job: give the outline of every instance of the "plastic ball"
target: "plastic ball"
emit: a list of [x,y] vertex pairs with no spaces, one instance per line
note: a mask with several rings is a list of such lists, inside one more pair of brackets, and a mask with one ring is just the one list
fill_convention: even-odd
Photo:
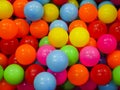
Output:
[[48,35],[48,39],[51,45],[57,48],[59,48],[65,45],[66,45],[66,44],[68,40],[68,35],[67,31],[62,28],[58,27],[51,29]]
[[106,5],[102,5],[98,10],[98,16],[99,20],[100,20],[104,23],[108,24],[114,22],[117,17],[117,10],[114,5],[110,4],[104,4]]
[[8,66],[4,71],[4,78],[9,84],[14,85],[20,84],[23,80],[24,78],[24,71],[22,67],[16,64],[12,64]]
[[69,22],[70,22],[76,19],[78,15],[78,11],[77,7],[73,4],[69,3],[65,3],[67,4],[62,5],[60,9],[60,16],[64,21]]
[[14,38],[17,34],[18,32],[18,28],[14,21],[10,19],[2,19],[4,20],[0,21],[0,37],[3,39],[10,39]]
[[119,22],[120,20],[120,9],[118,9],[118,11],[117,15]]
[[76,20],[72,21],[69,25],[69,32],[72,32],[70,31],[76,27],[83,27],[87,29],[87,26],[85,22],[81,20]]
[[6,56],[2,53],[0,53],[0,64],[3,68],[7,68],[6,67],[8,64],[8,60],[7,56]]
[[43,19],[48,22],[51,22],[55,20],[59,17],[59,11],[58,7],[54,4],[50,3],[48,3],[44,5],[44,12]]
[[105,25],[102,21],[98,20],[96,20],[94,21],[90,23],[89,22],[88,29],[88,30],[90,34],[90,36],[96,39],[98,39],[101,35],[106,34],[108,30],[107,29],[106,23]]
[[[21,45],[16,49],[15,56],[18,62],[23,65],[27,65],[31,64],[35,61],[36,55],[36,51],[31,45],[27,44],[23,44]],[[28,56],[29,56],[29,57],[28,58]]]
[[35,77],[34,82],[34,86],[35,90],[55,90],[56,86],[56,79],[55,78],[51,73],[47,72],[42,72],[40,73]]
[[107,58],[107,62],[110,68],[111,67],[113,69],[118,66],[120,65],[120,50],[114,50],[112,53],[108,54]]
[[61,50],[67,55],[69,63],[69,67],[70,66],[74,64],[77,63],[79,55],[79,52],[78,51],[74,46],[70,45],[66,45],[62,47]]
[[15,0],[13,4],[14,14],[16,16],[20,18],[25,18],[24,12],[24,8],[25,6],[28,2],[28,0]]
[[96,7],[97,7],[97,3],[93,0],[82,0],[80,3],[80,7],[85,4],[89,3],[92,4]]
[[64,70],[61,72],[54,72],[49,69],[46,71],[52,74],[53,74],[56,79],[56,81],[57,85],[61,85],[64,84],[67,79],[67,72],[68,71]]
[[46,37],[41,38],[39,42],[39,47],[47,44],[49,45],[50,44],[48,38],[48,36],[44,36]]
[[99,2],[98,9],[102,6],[106,4],[112,4],[112,5],[114,4],[110,1],[104,1],[100,3]]
[[77,27],[75,28],[70,32],[69,37],[71,44],[76,47],[85,47],[83,46],[87,45],[88,41],[89,43],[90,36],[88,30],[82,27]]
[[39,2],[35,1],[31,1],[27,3],[24,8],[24,13],[26,18],[32,21],[35,21],[41,19],[43,17],[44,11],[43,7]]
[[47,35],[48,33],[49,26],[48,25],[46,21],[44,20],[39,20],[35,22],[32,22],[31,26],[30,24],[30,31],[31,35],[37,38],[41,38]]
[[103,53],[108,54],[112,52],[116,49],[117,45],[117,41],[116,41],[115,37],[109,34],[105,34],[103,35],[98,39],[97,44],[98,49]]
[[78,9],[79,5],[77,0],[68,0],[69,3],[74,4]]
[[79,54],[80,58],[81,59],[79,59],[82,64],[86,66],[91,67],[95,65],[99,62],[100,58],[100,54],[96,47],[91,46],[87,46],[83,48],[82,48],[80,52],[80,56]]
[[69,1],[67,0],[52,0],[52,2],[56,5],[60,6],[63,5]]
[[90,37],[88,44],[85,46],[92,46],[97,47],[97,41],[92,37]]
[[38,74],[44,71],[44,68],[41,66],[37,64],[33,64],[29,66],[28,67],[25,72],[25,80],[28,82],[26,83],[33,84],[35,78],[37,74]]
[[74,64],[73,67],[72,65],[68,71],[68,79],[73,85],[80,86],[84,84],[88,81],[89,77],[89,72],[85,66],[81,64]]
[[0,64],[0,82],[2,80],[4,72],[3,69],[3,68]]
[[83,5],[79,8],[79,18],[85,22],[89,23],[90,22],[91,22],[97,18],[98,14],[97,8],[92,4],[88,3]]
[[0,19],[6,19],[11,17],[13,13],[13,7],[11,3],[9,1],[5,0],[0,0],[0,8],[1,6],[0,10],[1,14],[0,12]]
[[120,5],[120,1],[118,0],[110,0],[114,5],[119,6]]
[[16,50],[19,45],[19,43],[18,39],[14,38],[13,39],[7,40],[1,39],[0,44],[0,48],[2,53],[6,55],[13,55],[11,54],[15,53]]
[[15,56],[15,54],[13,54],[9,57],[8,61],[8,65],[12,64],[16,64],[20,65],[17,60]]
[[47,64],[48,68],[54,72],[60,72],[66,69],[68,65],[68,57],[67,56],[63,51],[59,50],[55,50],[51,52],[50,52],[47,57]]
[[68,30],[68,28],[67,23],[62,20],[57,20],[53,21],[50,25],[50,30],[56,27],[60,27],[66,30],[67,32]]
[[104,64],[98,64],[96,65],[92,68],[92,69],[90,73],[91,80],[93,80],[96,84],[101,85],[105,85],[109,83],[111,81],[112,77],[111,69],[106,65]]
[[120,66],[118,66],[114,68],[112,73],[113,77],[113,81],[116,85],[120,85]]
[[37,59],[42,65],[46,65],[46,59],[49,53],[53,51],[54,50],[56,49],[52,46],[50,45],[44,45],[40,47],[39,48],[37,51]]
[[44,5],[45,4],[49,3],[51,1],[49,0],[35,0],[33,1],[37,1]]

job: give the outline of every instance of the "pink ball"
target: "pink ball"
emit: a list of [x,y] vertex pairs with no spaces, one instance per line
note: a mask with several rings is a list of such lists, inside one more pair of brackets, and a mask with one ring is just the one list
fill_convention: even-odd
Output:
[[67,78],[67,72],[68,71],[64,70],[61,72],[54,72],[49,69],[47,71],[54,75],[56,79],[57,83],[57,85],[62,85],[64,82],[65,84],[65,82]]
[[97,46],[100,51],[105,54],[108,54],[112,52],[116,49],[117,45],[117,41],[116,41],[115,37],[109,34],[105,34],[103,35],[99,38],[97,42]]
[[37,52],[37,59],[42,65],[46,65],[46,61],[47,55],[52,51],[56,49],[52,46],[50,45],[49,45],[44,45],[40,47]]
[[120,5],[120,0],[111,0],[112,3],[118,6]]
[[79,59],[80,57],[80,62],[84,65],[90,67],[95,65],[99,62],[100,58],[100,54],[96,47],[91,46],[88,46],[84,47],[82,50],[81,48]]

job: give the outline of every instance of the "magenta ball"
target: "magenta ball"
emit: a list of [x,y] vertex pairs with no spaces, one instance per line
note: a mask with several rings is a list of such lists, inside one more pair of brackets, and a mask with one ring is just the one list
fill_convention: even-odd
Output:
[[79,59],[80,57],[80,62],[84,65],[90,67],[95,65],[99,62],[100,58],[100,54],[97,48],[92,46],[88,46],[84,47],[82,50],[81,48]]
[[68,71],[64,70],[61,72],[54,72],[49,69],[47,71],[54,75],[56,79],[57,83],[57,85],[62,85],[64,82],[65,84],[65,82],[67,79],[67,72]]
[[46,65],[46,61],[47,55],[52,51],[56,49],[52,46],[50,45],[44,45],[40,47],[39,48],[37,52],[37,59],[42,65]]
[[115,5],[119,6],[120,4],[120,0],[111,0],[111,2]]
[[108,54],[114,51],[117,47],[117,41],[115,37],[109,34],[105,34],[103,35],[99,38],[97,42],[97,46],[100,51],[105,54]]

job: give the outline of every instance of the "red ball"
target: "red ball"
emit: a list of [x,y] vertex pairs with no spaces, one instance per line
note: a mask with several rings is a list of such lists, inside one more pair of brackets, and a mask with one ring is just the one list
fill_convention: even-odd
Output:
[[7,68],[6,67],[8,64],[8,60],[7,56],[6,56],[2,53],[0,53],[0,64],[3,68]]
[[59,6],[60,6],[68,2],[68,0],[52,0],[54,4],[58,5]]
[[102,64],[97,64],[97,65],[93,67],[90,73],[90,76],[93,81],[97,84],[100,85],[105,85],[109,83],[111,81],[112,77],[111,69],[106,65]]

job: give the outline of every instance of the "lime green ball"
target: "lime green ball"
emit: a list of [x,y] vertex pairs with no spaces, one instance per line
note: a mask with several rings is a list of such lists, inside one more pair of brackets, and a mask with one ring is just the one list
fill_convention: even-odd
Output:
[[42,38],[39,42],[39,47],[45,45],[46,44],[50,44],[48,38],[48,36],[46,36]]
[[0,64],[0,80],[2,80],[4,72],[2,66]]
[[64,53],[65,51],[66,56],[67,55],[69,62],[69,66],[73,65],[73,64],[77,63],[79,56],[79,52],[78,51],[74,46],[70,45],[66,45],[61,48],[61,49]]
[[19,84],[23,81],[24,77],[24,71],[22,67],[16,64],[12,64],[10,65],[5,69],[4,74],[4,79],[10,84],[15,85]]

